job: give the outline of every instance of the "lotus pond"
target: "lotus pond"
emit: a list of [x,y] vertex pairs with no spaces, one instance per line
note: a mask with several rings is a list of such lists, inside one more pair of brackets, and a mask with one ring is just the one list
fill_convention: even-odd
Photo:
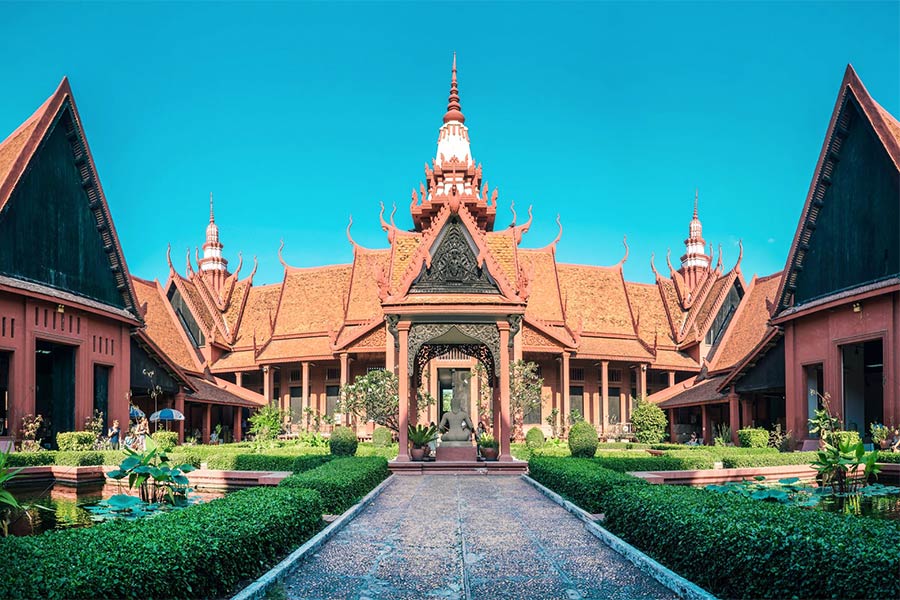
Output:
[[[90,486],[71,487],[60,485],[43,486],[36,488],[21,488],[14,490],[14,496],[25,509],[16,511],[11,515],[9,530],[10,535],[36,535],[47,531],[91,526],[112,517],[111,512],[126,512],[125,518],[137,518],[173,508],[142,504],[136,495],[128,495],[128,487],[109,483]],[[205,490],[190,494],[190,503],[203,502],[222,497],[226,493]]]
[[900,487],[876,483],[863,486],[854,494],[836,494],[829,488],[817,486],[813,481],[802,481],[797,478],[789,478],[776,481],[767,481],[762,475],[751,480],[704,486],[709,490],[721,493],[731,493],[761,501],[775,502],[837,513],[892,520],[900,520]]

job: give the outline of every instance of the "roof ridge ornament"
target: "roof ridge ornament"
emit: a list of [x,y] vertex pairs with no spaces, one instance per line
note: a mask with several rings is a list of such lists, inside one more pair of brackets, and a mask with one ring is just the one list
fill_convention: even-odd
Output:
[[278,251],[278,257],[280,262],[285,269],[286,270],[290,267],[286,262],[283,257],[283,250],[285,243],[283,239],[281,239],[280,244]]
[[625,248],[625,254],[621,260],[617,264],[618,267],[621,268],[627,260],[629,256],[629,247],[627,243],[627,235],[623,235],[623,244]]
[[450,93],[449,94],[447,111],[444,116],[443,121],[445,123],[452,121],[457,121],[461,123],[465,123],[465,117],[461,111],[461,107],[458,89],[457,77],[456,54],[454,51],[453,57]]

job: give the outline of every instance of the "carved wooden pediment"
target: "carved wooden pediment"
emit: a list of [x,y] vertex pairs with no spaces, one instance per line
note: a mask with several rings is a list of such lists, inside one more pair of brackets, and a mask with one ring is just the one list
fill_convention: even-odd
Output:
[[482,261],[478,258],[474,244],[469,238],[462,223],[454,216],[447,223],[439,235],[430,262],[425,263],[420,274],[410,288],[409,293],[474,293],[495,294],[500,293],[499,289]]

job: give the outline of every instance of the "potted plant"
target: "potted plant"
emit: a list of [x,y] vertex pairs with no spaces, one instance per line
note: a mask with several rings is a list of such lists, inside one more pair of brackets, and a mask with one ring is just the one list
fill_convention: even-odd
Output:
[[488,433],[483,433],[478,439],[478,444],[481,455],[484,460],[493,461],[497,460],[499,452],[499,441],[494,438],[494,436]]
[[408,439],[412,446],[410,453],[412,460],[417,461],[421,461],[424,459],[429,443],[436,439],[437,435],[437,428],[433,426],[416,425],[414,428],[411,424],[408,428]]
[[890,447],[890,429],[885,425],[878,423],[872,423],[870,427],[871,435],[873,444],[877,445],[882,449],[886,449]]

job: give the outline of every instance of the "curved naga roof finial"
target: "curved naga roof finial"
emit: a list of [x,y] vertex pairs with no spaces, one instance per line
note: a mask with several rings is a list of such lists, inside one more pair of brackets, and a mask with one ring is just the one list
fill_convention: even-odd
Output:
[[189,246],[186,250],[186,262],[187,272],[188,274],[192,274],[194,272],[192,267],[190,254],[190,250]]
[[285,243],[283,239],[280,241],[280,245],[278,251],[278,257],[280,262],[285,269],[289,269],[289,265],[286,262],[283,257],[283,250]]
[[392,203],[392,211],[389,218],[391,226],[396,229],[396,226],[394,220],[394,216],[397,210],[397,208],[396,203]]
[[673,266],[670,259],[671,255],[671,248],[667,249],[666,259],[667,265],[670,270],[670,273],[674,273],[677,271],[676,270]]
[[516,244],[519,244],[524,234],[529,231],[531,226],[533,217],[532,210],[532,205],[529,205],[528,212],[528,219],[525,223],[514,228],[515,234],[515,240]]
[[629,255],[629,247],[627,243],[627,234],[623,238],[623,244],[625,248],[625,254],[621,260],[616,265],[621,268],[627,260]]
[[550,246],[555,250],[556,246],[560,240],[563,232],[563,227],[561,223],[561,219],[559,214],[557,214],[556,221],[559,229],[556,238],[551,242]]
[[742,260],[744,250],[742,242],[742,240],[739,240],[739,256],[737,260],[735,265],[732,270],[738,270]]
[[351,229],[353,222],[352,213],[349,216],[349,221],[346,230],[346,235],[349,242],[355,249],[357,245],[353,239],[351,235]]
[[716,266],[716,270],[721,270],[722,264],[723,266],[722,244],[720,243],[718,247],[718,257]]
[[510,207],[513,217],[512,223],[511,223],[510,227],[515,227],[516,225],[517,219],[517,215],[514,206],[514,201],[511,201]]
[[258,261],[256,256],[254,254],[253,262],[254,260],[254,265],[249,277],[251,284],[258,267]]
[[172,262],[171,255],[171,245],[170,242],[167,246],[166,257],[168,265],[170,270],[170,274],[175,272],[175,269]]
[[657,279],[661,278],[656,268],[654,263],[655,257],[655,253],[651,252],[650,264],[652,272],[653,272],[656,279]]
[[242,252],[239,251],[238,256],[239,254],[239,262],[235,270],[234,275],[235,279],[237,279],[242,267],[243,259]]

